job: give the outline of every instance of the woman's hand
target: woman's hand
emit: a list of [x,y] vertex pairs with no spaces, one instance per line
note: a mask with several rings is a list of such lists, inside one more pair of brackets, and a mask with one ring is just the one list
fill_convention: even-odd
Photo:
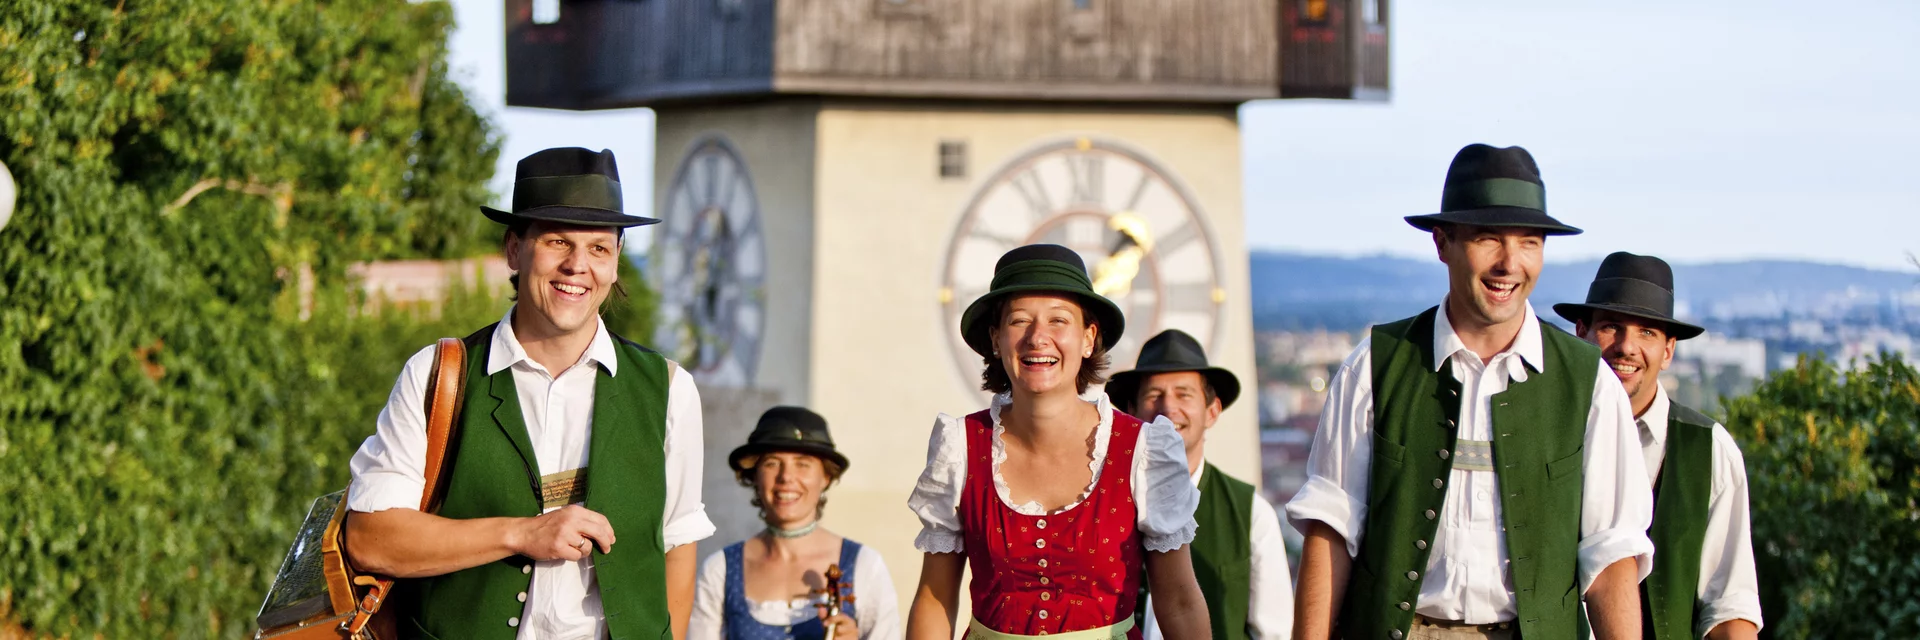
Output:
[[841,612],[837,612],[830,616],[825,615],[825,608],[821,606],[822,620],[825,625],[833,629],[832,633],[827,636],[828,640],[858,640],[860,636],[857,621]]

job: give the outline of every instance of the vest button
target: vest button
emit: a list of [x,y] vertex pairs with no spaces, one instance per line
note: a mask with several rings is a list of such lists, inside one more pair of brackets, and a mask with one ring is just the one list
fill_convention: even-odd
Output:
[[523,565],[522,570],[522,574],[530,574],[532,570],[531,564]]
[[527,598],[527,592],[521,592],[516,595],[518,601],[522,603],[526,602]]
[[1435,478],[1432,482],[1432,486],[1437,489],[1444,487],[1444,481],[1439,478]]
[[1044,549],[1046,545],[1046,540],[1036,540],[1035,543],[1036,548]]
[[1437,515],[1435,511],[1430,509],[1424,511],[1424,515],[1427,519],[1431,520],[1435,519]]
[[1450,458],[1450,451],[1443,449],[1437,451],[1437,455],[1439,459],[1446,460]]
[[1424,540],[1416,540],[1415,545],[1417,549],[1426,550],[1429,544]]
[[1045,610],[1041,610],[1037,612],[1037,617],[1043,620],[1049,618],[1049,613]]
[[1404,633],[1397,629],[1395,629],[1390,632],[1390,637],[1394,640],[1402,640]]
[[1456,427],[1458,425],[1454,419],[1448,419],[1446,422],[1447,426],[1450,428]]
[[1410,571],[1405,574],[1409,580],[1417,580],[1419,577],[1419,572],[1415,571]]
[[508,620],[508,627],[517,627],[519,623],[520,619],[517,617],[513,617]]
[[1400,610],[1405,611],[1410,610],[1410,603],[1406,602],[1401,602],[1397,605]]
[[1040,594],[1040,599],[1043,601],[1051,601],[1051,592],[1044,592]]
[[1042,568],[1048,567],[1049,562],[1046,558],[1042,558],[1038,560],[1038,566]]
[[1047,527],[1047,523],[1045,519],[1041,519],[1037,521],[1037,527],[1041,529],[1045,529]]
[[1040,584],[1045,585],[1050,584],[1050,580],[1047,576],[1043,576],[1039,578]]

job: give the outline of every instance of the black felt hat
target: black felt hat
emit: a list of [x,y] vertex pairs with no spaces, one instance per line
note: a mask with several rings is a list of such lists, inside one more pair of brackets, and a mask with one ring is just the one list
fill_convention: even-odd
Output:
[[1113,374],[1105,388],[1110,399],[1124,411],[1131,412],[1142,380],[1154,374],[1191,371],[1201,373],[1212,387],[1223,409],[1231,405],[1240,393],[1240,384],[1235,375],[1226,369],[1209,365],[1204,350],[1197,340],[1185,332],[1175,329],[1168,329],[1155,336],[1142,345],[1135,369]]
[[1577,235],[1583,230],[1562,223],[1546,213],[1544,187],[1537,164],[1528,152],[1520,147],[1497,148],[1482,144],[1471,144],[1460,150],[1450,165],[1444,185],[1440,213],[1405,217],[1407,223],[1424,231],[1430,231],[1439,224],[1448,223],[1495,227],[1522,227],[1543,229],[1547,235]]
[[1590,285],[1585,303],[1562,303],[1553,305],[1553,310],[1563,318],[1576,323],[1589,320],[1593,311],[1603,310],[1661,322],[1669,326],[1667,333],[1678,341],[1693,338],[1704,332],[1704,328],[1673,319],[1674,298],[1672,269],[1666,262],[1656,257],[1617,252],[1606,257],[1598,268],[1594,281]]
[[509,225],[540,220],[585,226],[622,228],[659,223],[657,219],[624,214],[622,192],[613,153],[609,150],[594,152],[582,148],[568,147],[542,150],[526,157],[517,163],[511,211],[503,211],[482,205],[481,210],[490,220]]
[[750,469],[752,463],[746,460],[771,452],[791,452],[812,455],[835,463],[843,472],[848,466],[848,459],[836,449],[823,417],[805,408],[789,406],[776,406],[763,413],[745,445],[733,449],[729,457],[729,465],[736,470]]
[[1062,293],[1079,297],[1084,312],[1098,328],[1099,339],[1110,350],[1124,332],[1124,316],[1119,307],[1093,289],[1082,259],[1077,252],[1060,245],[1036,244],[1016,248],[1003,255],[996,265],[989,291],[972,302],[963,313],[960,326],[964,340],[975,351],[984,357],[992,354],[989,325],[998,319],[988,317],[997,307],[998,302],[1011,295],[1031,293]]

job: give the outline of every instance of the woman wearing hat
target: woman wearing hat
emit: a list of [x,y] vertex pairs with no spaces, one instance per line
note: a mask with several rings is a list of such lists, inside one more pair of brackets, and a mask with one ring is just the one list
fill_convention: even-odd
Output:
[[[765,412],[745,444],[735,449],[728,460],[739,482],[753,491],[752,501],[767,526],[763,532],[708,557],[701,567],[688,640],[818,640],[895,639],[901,636],[896,593],[884,562],[876,551],[819,527],[826,491],[847,469],[848,459],[836,450],[823,417],[804,408],[779,406]],[[839,611],[826,611],[826,574],[837,565],[846,597]]]
[[914,545],[924,553],[922,574],[910,614],[909,637],[918,640],[951,638],[963,568],[971,567],[969,640],[994,640],[1036,637],[1106,640],[1141,637],[1135,625],[1141,586],[1152,587],[1159,624],[1170,638],[1200,638],[1209,635],[1208,613],[1188,556],[1199,495],[1189,481],[1182,439],[1164,417],[1147,424],[1115,410],[1104,393],[1086,397],[1089,387],[1103,382],[1108,352],[1125,328],[1119,307],[1093,291],[1079,254],[1058,245],[1031,245],[1012,250],[997,262],[991,290],[966,308],[960,324],[965,341],[983,357],[983,389],[996,394],[987,409],[961,418],[940,414],[931,435],[928,463],[908,503],[924,525]]

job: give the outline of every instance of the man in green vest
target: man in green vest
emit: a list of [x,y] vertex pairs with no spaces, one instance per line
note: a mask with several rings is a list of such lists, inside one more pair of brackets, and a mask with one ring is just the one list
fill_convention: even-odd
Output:
[[430,346],[409,359],[371,436],[351,460],[346,550],[360,569],[403,579],[389,606],[398,608],[403,638],[522,639],[683,638],[691,609],[698,541],[715,531],[701,504],[702,423],[698,393],[689,374],[657,353],[609,333],[598,312],[616,284],[624,228],[658,222],[625,214],[612,152],[563,147],[537,152],[518,163],[511,212],[482,207],[486,217],[505,225],[504,246],[517,300],[500,321],[467,337],[468,367],[463,405],[448,451],[440,506],[434,515],[421,512],[426,442],[423,402],[435,350]]
[[1375,327],[1335,373],[1312,445],[1306,482],[1286,508],[1305,536],[1296,599],[1295,639],[1512,638],[1561,639],[1576,637],[1583,598],[1601,640],[1625,640],[1641,636],[1636,584],[1652,570],[1652,545],[1646,534],[1652,502],[1625,392],[1591,345],[1539,321],[1527,299],[1540,272],[1547,237],[1580,232],[1548,215],[1538,167],[1524,148],[1463,147],[1448,169],[1439,214],[1408,216],[1407,222],[1429,234],[1448,273],[1449,291],[1442,304],[1409,318]]
[[[1251,485],[1223,472],[1204,460],[1206,435],[1221,414],[1240,395],[1240,383],[1231,371],[1209,365],[1203,348],[1193,336],[1171,328],[1144,342],[1135,369],[1114,374],[1105,388],[1110,398],[1123,410],[1147,422],[1165,415],[1177,428],[1184,442],[1191,477],[1202,498],[1195,515],[1200,528],[1192,546],[1192,560],[1211,619],[1212,637],[1216,640],[1284,640],[1291,635],[1293,606],[1291,575],[1277,514]],[[1163,638],[1148,607],[1145,640]]]
[[1673,270],[1660,258],[1617,252],[1603,259],[1584,302],[1555,304],[1554,311],[1575,325],[1577,334],[1596,345],[1631,399],[1644,462],[1654,493],[1655,510],[1649,534],[1661,560],[1640,587],[1644,638],[1674,640],[1705,637],[1714,640],[1754,639],[1763,624],[1751,546],[1747,484],[1741,452],[1726,429],[1701,413],[1671,400],[1658,377],[1670,366],[1677,342],[1699,336],[1705,329],[1674,319]]

